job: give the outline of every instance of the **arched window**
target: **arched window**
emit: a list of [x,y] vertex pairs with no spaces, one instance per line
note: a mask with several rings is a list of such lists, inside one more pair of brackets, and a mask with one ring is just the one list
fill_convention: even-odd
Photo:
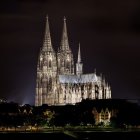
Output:
[[51,60],[49,60],[49,67],[51,67]]
[[66,68],[69,69],[70,68],[70,64],[68,60],[66,62]]
[[49,85],[49,90],[53,89],[52,88],[52,80],[53,79],[49,78],[49,83],[48,87]]

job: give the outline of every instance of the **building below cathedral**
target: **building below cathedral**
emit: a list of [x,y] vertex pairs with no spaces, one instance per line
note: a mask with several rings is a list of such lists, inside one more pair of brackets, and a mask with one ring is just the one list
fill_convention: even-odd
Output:
[[[61,41],[60,46],[56,53],[53,47],[51,41],[50,31],[49,26],[48,17],[46,17],[46,26],[44,39],[43,43],[43,47],[40,50],[38,59],[37,70],[36,90],[35,99],[35,106],[41,106],[42,104],[55,105],[59,105],[74,104],[78,102],[81,102],[82,99],[107,99],[111,98],[111,90],[110,86],[106,83],[104,77],[103,79],[101,75],[99,76],[97,75],[95,70],[93,73],[85,74],[83,74],[83,64],[81,60],[80,43],[79,45],[78,56],[76,65],[75,64],[72,51],[69,45],[67,31],[66,23],[66,19],[64,17],[64,22]],[[76,69],[75,71],[75,65]]]

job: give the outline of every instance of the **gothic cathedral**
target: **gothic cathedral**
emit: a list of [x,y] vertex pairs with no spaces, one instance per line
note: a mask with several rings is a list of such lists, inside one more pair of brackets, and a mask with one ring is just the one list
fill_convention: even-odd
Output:
[[72,51],[69,45],[67,31],[66,23],[66,19],[64,18],[63,30],[60,45],[57,52],[54,51],[51,41],[51,40],[48,17],[46,17],[46,25],[45,34],[42,47],[40,50],[38,59],[37,70],[36,88],[35,101],[35,106],[41,106],[42,104],[55,105],[59,105],[74,104],[78,102],[81,102],[82,99],[107,99],[111,98],[111,90],[110,86],[106,83],[104,78],[102,78],[101,74],[99,77],[96,73],[96,71],[92,73],[88,74],[83,74],[83,65],[81,61],[80,44],[79,45],[78,56],[76,66],[76,70],[74,70],[75,65]]

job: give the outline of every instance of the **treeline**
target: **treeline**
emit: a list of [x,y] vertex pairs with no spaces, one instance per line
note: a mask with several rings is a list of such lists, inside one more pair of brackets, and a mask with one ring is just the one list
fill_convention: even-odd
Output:
[[56,106],[49,106],[46,104],[37,107],[26,104],[23,106],[21,106],[16,103],[1,103],[0,106],[0,126],[6,128],[11,127],[15,127],[15,129],[19,126],[25,126],[25,128],[29,126],[37,126],[35,127],[44,126],[75,126],[84,125],[82,126],[91,125],[91,126],[95,125],[95,115],[93,112],[93,108],[96,108],[97,112],[100,114],[101,110],[104,109],[108,108],[109,111],[117,110],[116,114],[115,115],[111,114],[110,121],[110,125],[114,127],[122,127],[125,125],[129,125],[136,126],[140,125],[140,107],[135,103],[131,103],[126,100],[116,99],[93,100],[88,100],[88,99],[74,105]]

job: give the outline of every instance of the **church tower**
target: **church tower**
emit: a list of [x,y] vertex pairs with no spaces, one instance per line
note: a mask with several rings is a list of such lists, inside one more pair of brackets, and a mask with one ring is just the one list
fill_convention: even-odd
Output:
[[67,31],[66,23],[66,19],[64,16],[64,22],[62,36],[61,40],[60,47],[58,50],[57,57],[58,70],[58,74],[74,74],[74,64],[73,55],[71,50],[69,46]]
[[76,65],[76,74],[79,75],[83,74],[83,64],[81,62],[81,57],[80,46],[80,42],[79,44],[78,57]]
[[40,51],[38,62],[37,69],[37,79],[36,83],[37,85],[35,99],[35,105],[38,106],[46,103],[49,104],[50,102],[54,102],[55,94],[54,96],[55,90],[54,92],[56,85],[56,80],[57,70],[56,59],[56,55],[54,50],[52,46],[50,32],[49,26],[48,17],[46,17],[46,24],[45,35],[44,39],[43,46]]

